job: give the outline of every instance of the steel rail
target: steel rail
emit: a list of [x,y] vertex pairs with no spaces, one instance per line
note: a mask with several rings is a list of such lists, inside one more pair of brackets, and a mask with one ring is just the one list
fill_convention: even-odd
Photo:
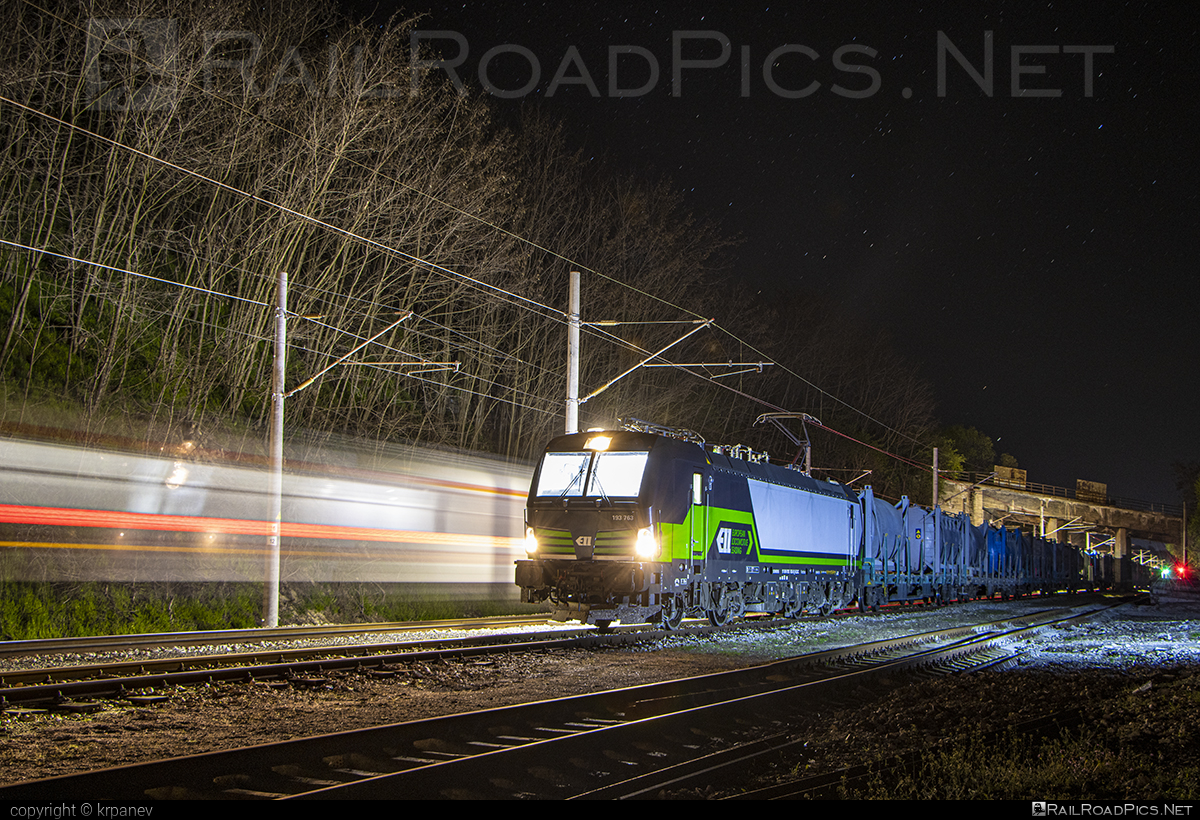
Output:
[[[394,662],[388,655],[403,655],[402,660],[419,660],[429,657],[449,657],[466,653],[456,651],[461,647],[492,647],[496,652],[511,644],[536,644],[541,648],[556,648],[549,641],[572,639],[566,646],[623,645],[635,640],[661,638],[668,632],[645,625],[632,624],[609,627],[599,632],[583,626],[552,629],[547,631],[392,642],[297,647],[265,647],[242,653],[177,655],[168,657],[20,669],[0,672],[0,705],[67,700],[72,697],[121,695],[122,691],[150,686],[246,679],[246,668],[264,666],[270,670],[251,669],[254,677],[277,677],[287,669],[327,671],[368,666]],[[516,616],[497,619],[464,619],[424,622],[422,626],[394,630],[388,625],[371,625],[367,632],[421,631],[434,628],[471,628],[517,626],[548,622],[544,617]],[[176,646],[205,645],[211,635],[215,644],[225,643],[231,632],[168,633],[131,637],[150,639],[146,646],[170,646],[167,640],[175,634],[183,637]],[[779,626],[780,621],[763,618],[714,627],[699,619],[689,623],[683,630],[675,629],[670,634],[704,634],[747,628]],[[330,628],[300,628],[292,638],[317,640],[362,632],[355,625]],[[109,639],[81,639],[87,641],[113,640],[104,646],[113,651],[122,647],[120,635]],[[68,645],[72,639],[52,639],[57,646]],[[512,651],[528,651],[532,646],[511,646]]]
[[537,633],[516,633],[395,643],[263,650],[249,653],[179,657],[154,661],[128,661],[90,666],[62,667],[46,670],[25,670],[0,674],[0,704],[29,704],[70,701],[75,698],[123,696],[134,690],[213,682],[270,680],[305,674],[364,669],[380,669],[392,664],[503,652],[537,651],[560,648],[589,648],[602,645],[620,645],[648,639],[662,633],[616,632],[604,635],[585,633],[566,636],[560,631]]
[[[714,779],[722,777],[728,782],[751,761],[764,756],[777,757],[806,739],[785,732],[723,750],[684,765],[652,772],[576,796],[571,799],[642,799],[660,794],[666,789],[683,789],[711,785]],[[1011,629],[998,634],[985,635],[953,645],[937,648],[849,674],[864,678],[906,670],[917,673],[935,671],[941,675],[990,668],[1014,659],[1017,654],[993,646],[1051,627],[1085,620],[1112,607],[1104,607],[1092,611]],[[855,767],[852,772],[842,771],[837,777],[829,773],[753,793],[747,796],[774,799],[804,795],[811,797],[830,788],[891,766],[899,766],[909,762],[911,756],[897,758],[871,766]],[[793,687],[811,694],[813,703],[839,701],[838,693],[828,691],[833,687],[847,683],[850,675]],[[1054,723],[1058,715],[1028,722],[1028,731],[1034,732],[1046,722]],[[979,655],[979,662],[963,663],[969,655]],[[774,715],[776,724],[782,716],[782,712]],[[783,692],[767,693],[773,697]]]
[[[83,697],[127,697],[130,692],[142,689],[227,681],[262,681],[312,673],[381,668],[391,664],[493,653],[624,645],[674,635],[720,632],[749,627],[778,626],[779,621],[760,620],[714,627],[700,621],[670,633],[640,625],[622,625],[599,632],[581,626],[537,632],[509,633],[397,642],[259,649],[241,653],[181,655],[171,657],[0,671],[0,707],[52,703],[66,710],[81,708],[73,700]],[[478,627],[479,619],[462,619],[461,624]],[[545,618],[519,620],[517,624],[545,622]],[[335,635],[356,630],[341,627],[330,634]],[[442,626],[457,622],[439,621]]]
[[[293,797],[302,799],[445,799],[449,797],[476,799],[529,798],[580,799],[634,799],[693,784],[700,777],[707,783],[718,769],[743,771],[746,761],[767,753],[777,753],[799,742],[780,727],[809,712],[819,703],[853,688],[862,688],[884,676],[893,676],[990,648],[989,644],[1068,619],[1058,618],[989,635],[977,635],[854,668],[843,668],[817,680],[781,683],[766,691],[723,698],[706,704],[643,719],[584,728],[570,735],[533,739],[524,744],[347,783],[327,785]],[[526,773],[542,770],[549,775],[542,784],[531,785]],[[631,771],[640,766],[651,770],[632,777],[619,777],[622,770]],[[661,756],[655,761],[641,750],[649,744]]]
[[[211,682],[272,680],[304,674],[363,669],[377,669],[390,664],[509,651],[533,651],[557,648],[591,648],[604,645],[620,645],[663,637],[666,632],[641,625],[621,625],[597,633],[581,627],[533,633],[504,634],[383,643],[258,649],[240,653],[183,655],[171,657],[0,671],[0,708],[54,703],[67,711],[87,707],[73,702],[79,698],[125,697],[137,690]],[[764,619],[714,627],[700,620],[670,634],[705,634],[747,628],[778,626],[779,621]],[[355,633],[354,627],[337,627],[326,633],[312,632],[313,639]],[[475,618],[425,623],[477,625]],[[185,636],[184,646],[195,636],[214,634],[221,643],[223,633],[177,633]]]
[[[58,777],[0,788],[0,800],[102,800],[186,797],[356,797],[569,796],[585,794],[613,779],[613,769],[640,766],[661,769],[704,756],[715,742],[733,746],[728,739],[706,739],[695,732],[718,731],[724,715],[765,703],[778,719],[784,705],[817,679],[835,680],[835,687],[864,679],[867,668],[894,670],[930,662],[932,649],[923,648],[900,659],[882,657],[897,646],[942,641],[941,651],[961,652],[984,629],[995,631],[1000,623],[1045,623],[1063,615],[1060,610],[1031,616],[914,635],[806,655],[743,670],[418,721]],[[571,767],[584,760],[595,772],[575,772],[547,791],[529,778],[530,767],[554,781],[563,766]],[[849,665],[849,670],[824,668],[831,662]],[[873,668],[866,661],[872,655],[880,657]],[[615,636],[589,636],[593,641]]]
[[543,615],[533,616],[507,616],[410,622],[288,627],[136,634],[71,638],[36,639],[0,642],[0,658],[83,652],[121,651],[131,649],[318,639],[347,635],[395,632],[500,627],[533,624],[549,620]]

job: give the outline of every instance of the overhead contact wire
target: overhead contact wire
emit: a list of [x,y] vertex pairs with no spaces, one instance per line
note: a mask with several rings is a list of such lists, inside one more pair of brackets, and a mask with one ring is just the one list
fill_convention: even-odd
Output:
[[[527,303],[550,313],[556,321],[567,323],[566,313],[528,298],[370,239],[228,185],[134,148],[0,96],[2,100],[67,127],[142,156],[219,187],[361,242],[384,252],[397,255],[428,268]],[[695,318],[706,318],[695,312],[582,264],[515,232],[452,204],[394,177],[386,177],[392,182],[443,207],[560,260]],[[722,331],[758,355],[818,392],[871,422],[921,446],[925,444],[875,418],[815,384],[755,348],[729,330],[713,323]],[[300,138],[299,134],[231,101],[220,98],[225,103],[286,134]],[[73,28],[79,27],[29,0],[24,0],[27,4]],[[728,386],[700,374],[692,373],[724,388]],[[761,399],[754,399],[765,406],[775,407]],[[365,168],[361,163],[351,158],[350,163]],[[755,397],[733,390],[748,398]]]

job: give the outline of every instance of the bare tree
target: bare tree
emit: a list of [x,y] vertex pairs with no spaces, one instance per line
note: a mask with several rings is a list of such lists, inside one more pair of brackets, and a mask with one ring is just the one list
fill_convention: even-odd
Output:
[[[632,177],[572,148],[561,126],[533,112],[511,131],[499,125],[484,96],[429,78],[411,95],[407,68],[410,22],[399,18],[380,30],[343,20],[332,5],[308,4],[284,16],[229,2],[143,0],[133,6],[92,0],[57,18],[18,2],[0,13],[0,105],[0,238],[57,255],[0,246],[0,372],[21,413],[41,401],[78,401],[87,419],[134,418],[148,444],[163,445],[204,424],[242,430],[253,449],[267,413],[275,281],[280,269],[290,276],[290,322],[288,382],[295,385],[411,310],[412,316],[355,359],[288,400],[289,426],[383,440],[416,439],[528,457],[561,430],[565,382],[565,309],[568,271],[584,269],[586,317],[632,323],[588,331],[582,383],[597,387],[679,336],[699,316],[739,332],[705,329],[671,352],[678,362],[775,358],[789,369],[712,381],[723,369],[640,369],[584,406],[585,423],[606,424],[625,414],[701,429],[712,438],[762,437],[749,423],[765,408],[751,397],[813,414],[885,449],[906,449],[930,427],[932,407],[926,386],[877,334],[853,334],[800,304],[764,306],[743,293],[727,271],[732,239],[689,212],[670,182]],[[113,21],[172,21],[170,59],[149,48],[125,52],[134,38]],[[851,466],[874,464],[875,457],[831,439],[822,457]],[[394,365],[390,362],[456,362],[455,370]]]

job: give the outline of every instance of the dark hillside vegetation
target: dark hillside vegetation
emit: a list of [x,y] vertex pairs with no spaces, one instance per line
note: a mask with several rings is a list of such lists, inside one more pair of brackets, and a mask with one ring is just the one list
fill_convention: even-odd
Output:
[[[669,181],[633,177],[573,148],[571,136],[544,114],[527,112],[516,127],[503,127],[488,98],[429,75],[409,94],[409,21],[399,16],[383,30],[342,18],[334,5],[302,4],[283,13],[238,3],[169,0],[136,4],[76,3],[53,15],[25,2],[6,3],[0,22],[0,241],[0,320],[3,420],[133,435],[155,449],[219,428],[251,450],[262,449],[272,362],[273,308],[279,271],[289,274],[289,390],[411,310],[414,315],[287,402],[287,428],[335,432],[375,441],[408,439],[527,458],[562,428],[568,271],[584,270],[584,319],[647,323],[715,317],[722,330],[704,330],[670,354],[677,361],[777,361],[763,372],[708,381],[723,370],[641,369],[583,407],[581,424],[600,427],[628,415],[698,430],[711,440],[754,444],[791,459],[786,441],[751,422],[772,405],[805,412],[882,450],[914,455],[934,427],[930,390],[890,340],[801,298],[767,301],[738,284],[734,239],[695,214]],[[581,384],[588,392],[686,332],[685,324],[630,324],[586,332]],[[926,484],[874,450],[821,433],[815,463],[841,480],[874,468],[876,489],[897,494]]]

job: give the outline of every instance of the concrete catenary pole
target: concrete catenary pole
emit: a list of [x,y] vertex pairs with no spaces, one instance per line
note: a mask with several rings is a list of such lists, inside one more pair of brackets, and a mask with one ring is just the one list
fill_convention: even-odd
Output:
[[280,272],[277,287],[276,326],[270,439],[269,512],[270,532],[268,542],[263,605],[263,626],[273,628],[278,626],[278,610],[280,567],[280,545],[282,510],[282,479],[286,352],[287,272]]
[[580,358],[580,271],[571,271],[569,289],[568,336],[568,373],[565,433],[570,434],[578,432],[579,382]]
[[933,447],[933,454],[932,487],[932,507],[938,507],[938,494],[939,490],[938,481],[938,460],[939,455],[937,447]]

